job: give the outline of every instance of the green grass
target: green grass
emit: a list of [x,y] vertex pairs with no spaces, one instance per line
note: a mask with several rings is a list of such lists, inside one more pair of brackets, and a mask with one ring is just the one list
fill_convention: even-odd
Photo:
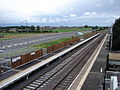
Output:
[[74,28],[72,29],[54,29],[54,31],[61,32],[65,32],[78,31],[82,31],[91,30],[93,28]]
[[62,38],[62,39],[49,42],[36,45],[32,46],[33,47],[42,48],[46,48],[53,45],[57,44],[61,42],[62,42],[72,39],[70,38]]

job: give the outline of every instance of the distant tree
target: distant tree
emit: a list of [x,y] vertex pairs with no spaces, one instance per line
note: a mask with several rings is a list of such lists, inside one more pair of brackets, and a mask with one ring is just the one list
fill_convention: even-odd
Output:
[[90,26],[86,25],[83,27],[87,28]]
[[35,27],[37,28],[38,31],[40,28],[40,26]]
[[100,27],[96,26],[93,26],[92,29],[98,29]]
[[35,30],[35,26],[33,24],[30,28],[31,30]]
[[114,24],[112,28],[112,33],[113,31],[112,36],[112,50],[116,51],[119,50],[120,50],[120,18],[118,19],[116,19]]
[[95,25],[95,29],[98,29],[100,27],[96,26]]

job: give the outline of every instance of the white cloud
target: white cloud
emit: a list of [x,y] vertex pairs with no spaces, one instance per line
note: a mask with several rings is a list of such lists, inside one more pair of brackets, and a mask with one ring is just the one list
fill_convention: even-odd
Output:
[[55,22],[56,20],[57,22],[63,20],[60,18],[55,18]]
[[43,18],[39,21],[44,22],[48,21],[48,19],[47,18]]
[[76,17],[78,15],[74,14],[70,14],[69,17]]
[[120,18],[120,15],[114,15],[113,17],[116,19]]
[[82,15],[89,16],[93,16],[94,14],[94,16],[98,14],[95,12],[86,12]]

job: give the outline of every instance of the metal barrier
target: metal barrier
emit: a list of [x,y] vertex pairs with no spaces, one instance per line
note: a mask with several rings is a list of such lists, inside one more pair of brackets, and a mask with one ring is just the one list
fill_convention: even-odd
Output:
[[0,66],[2,67],[11,68],[11,58],[0,58]]

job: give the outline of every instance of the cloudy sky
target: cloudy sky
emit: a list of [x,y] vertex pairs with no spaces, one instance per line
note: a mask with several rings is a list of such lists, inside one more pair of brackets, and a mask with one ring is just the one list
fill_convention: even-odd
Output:
[[6,25],[10,24],[11,25],[16,23],[20,25],[23,24],[25,24],[25,21],[26,19],[29,25],[33,24],[44,25],[57,25],[62,26],[60,25],[74,26],[90,25],[100,25],[109,26],[113,24],[115,19],[119,17],[120,15],[120,0],[0,0],[0,25]]

